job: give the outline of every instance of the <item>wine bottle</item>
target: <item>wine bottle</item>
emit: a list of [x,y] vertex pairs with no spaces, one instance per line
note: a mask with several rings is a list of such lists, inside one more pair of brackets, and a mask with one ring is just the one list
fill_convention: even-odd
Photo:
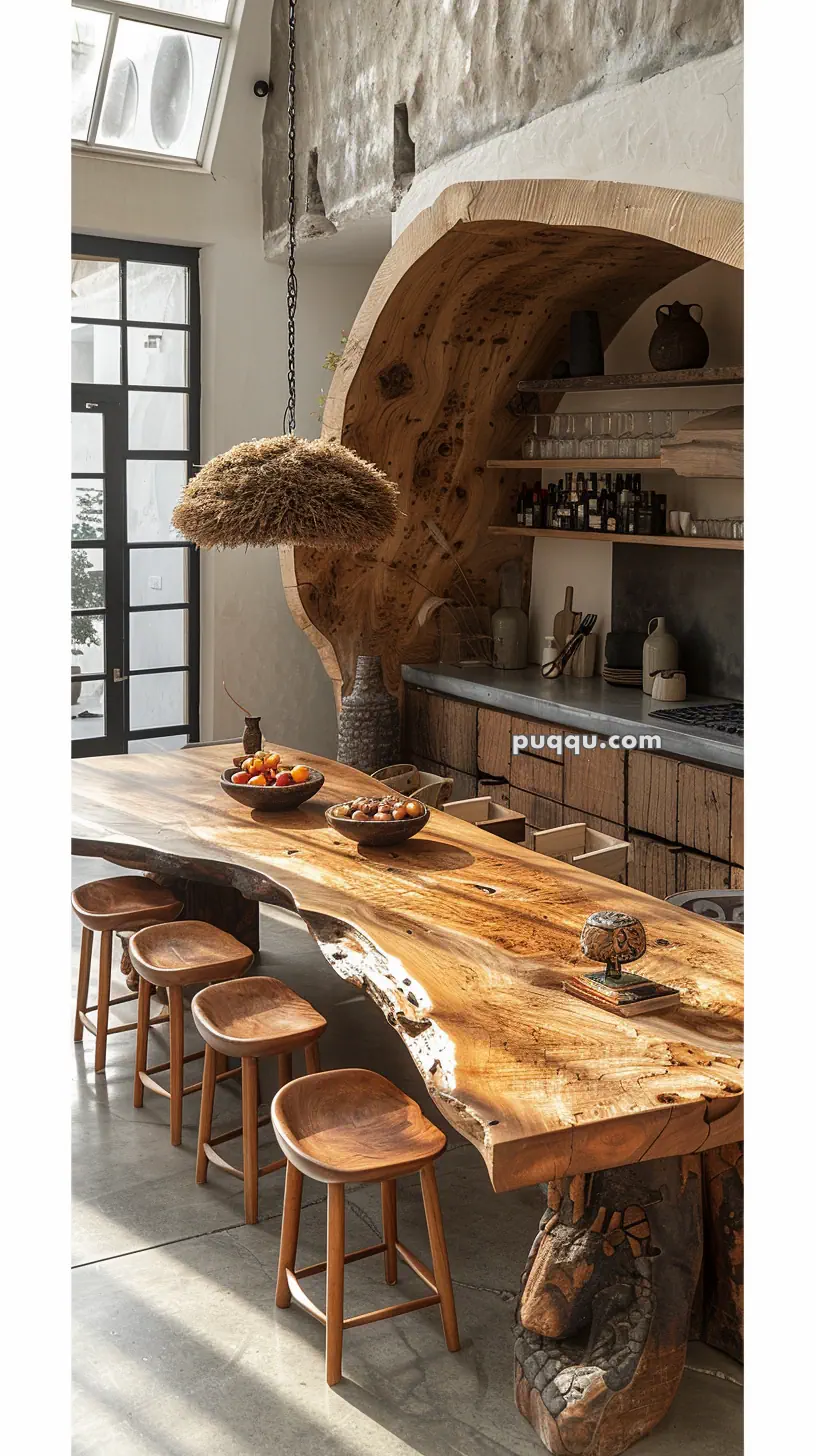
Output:
[[516,524],[519,526],[524,526],[525,518],[525,507],[524,492],[521,488],[518,494],[516,506]]
[[537,489],[533,493],[533,518],[532,523],[534,528],[540,529],[543,524],[543,510],[541,492]]
[[525,495],[525,514],[524,523],[525,527],[532,527],[533,523],[533,497],[532,492],[528,490]]

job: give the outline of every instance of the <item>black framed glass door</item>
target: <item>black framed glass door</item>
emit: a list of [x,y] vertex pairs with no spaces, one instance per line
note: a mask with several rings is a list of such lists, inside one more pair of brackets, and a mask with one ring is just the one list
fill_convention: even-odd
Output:
[[80,755],[171,749],[198,737],[199,667],[199,554],[171,527],[172,510],[198,458],[200,373],[197,251],[79,236],[72,240],[72,753]]

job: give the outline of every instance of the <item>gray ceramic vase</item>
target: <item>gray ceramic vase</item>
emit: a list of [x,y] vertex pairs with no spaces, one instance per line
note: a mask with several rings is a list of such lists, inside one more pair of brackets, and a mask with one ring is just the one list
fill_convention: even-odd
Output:
[[398,760],[400,745],[400,718],[398,701],[386,688],[383,680],[381,662],[378,656],[362,655],[357,658],[355,681],[351,694],[341,699],[342,707],[338,722],[338,761],[368,773]]

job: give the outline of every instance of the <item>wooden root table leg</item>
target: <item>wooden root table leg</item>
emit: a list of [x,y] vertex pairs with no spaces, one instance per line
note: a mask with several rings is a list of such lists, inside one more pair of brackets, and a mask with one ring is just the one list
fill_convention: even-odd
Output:
[[691,1309],[701,1268],[703,1236],[703,1185],[700,1156],[661,1159],[548,1183],[546,1210],[523,1275],[515,1323],[516,1404],[555,1456],[616,1456],[648,1433],[669,1409],[683,1372]]
[[723,1145],[705,1153],[702,1158],[705,1236],[703,1279],[702,1337],[705,1342],[721,1350],[739,1362],[743,1361],[743,1144]]
[[151,878],[172,891],[184,904],[183,918],[189,920],[201,920],[227,931],[248,947],[257,953],[260,947],[260,918],[258,902],[247,899],[231,886],[207,882],[174,878],[154,873]]

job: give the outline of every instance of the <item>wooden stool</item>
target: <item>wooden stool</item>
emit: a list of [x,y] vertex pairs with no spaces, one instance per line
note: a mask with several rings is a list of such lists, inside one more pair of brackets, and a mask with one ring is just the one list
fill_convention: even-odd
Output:
[[[147,926],[175,920],[184,908],[181,902],[169,891],[144,875],[113,877],[86,883],[72,893],[72,906],[83,927],[81,944],[74,1033],[75,1042],[83,1041],[83,1028],[87,1028],[96,1038],[95,1072],[105,1071],[107,1035],[137,1029],[137,1022],[109,1027],[109,1007],[137,1000],[137,992],[110,999],[110,991],[113,933],[124,930],[140,930]],[[92,1006],[87,1005],[94,934],[97,930],[101,934],[99,955],[98,1002]],[[164,1013],[153,1019],[153,1024],[168,1019]],[[88,1015],[95,1010],[98,1014],[95,1024]]]
[[[254,952],[228,933],[202,921],[189,920],[170,925],[154,925],[132,936],[129,943],[130,958],[139,975],[137,1035],[133,1106],[142,1107],[144,1087],[170,1099],[171,1142],[175,1147],[182,1143],[182,1098],[202,1088],[202,1081],[184,1087],[184,1064],[204,1058],[204,1051],[184,1055],[184,1003],[182,987],[240,977],[254,959]],[[147,1062],[151,986],[167,986],[169,1008],[170,1062],[148,1067]],[[169,1091],[154,1080],[154,1074],[170,1069]],[[240,1068],[219,1070],[217,1080],[240,1075]]]
[[[245,1223],[258,1223],[258,1179],[286,1165],[284,1157],[258,1168],[258,1129],[270,1123],[270,1116],[258,1117],[258,1058],[277,1054],[279,1088],[292,1080],[292,1052],[304,1048],[307,1073],[320,1072],[317,1040],[327,1026],[324,1018],[308,1003],[281,981],[260,975],[208,987],[195,995],[191,1006],[194,1022],[206,1045],[204,1067],[196,1171],[197,1184],[206,1183],[208,1161],[243,1180]],[[241,1058],[242,1090],[242,1127],[211,1137],[217,1066],[217,1055]],[[242,1136],[243,1162],[239,1170],[214,1151],[219,1144]]]
[[[276,1306],[286,1309],[292,1298],[326,1327],[326,1383],[334,1386],[342,1376],[343,1330],[439,1303],[447,1349],[457,1352],[459,1343],[455,1305],[433,1162],[446,1147],[446,1136],[425,1118],[417,1104],[384,1077],[365,1069],[345,1069],[325,1072],[291,1081],[278,1092],[272,1104],[272,1124],[287,1161],[283,1219],[276,1291]],[[344,1264],[383,1252],[386,1283],[397,1283],[397,1253],[432,1291],[431,1295],[343,1319]],[[384,1241],[347,1254],[345,1250],[344,1183],[380,1181]],[[297,1270],[296,1259],[303,1175],[328,1184],[327,1261]],[[419,1171],[434,1273],[397,1239],[396,1178]],[[321,1311],[303,1291],[298,1280],[326,1270],[326,1312]]]

